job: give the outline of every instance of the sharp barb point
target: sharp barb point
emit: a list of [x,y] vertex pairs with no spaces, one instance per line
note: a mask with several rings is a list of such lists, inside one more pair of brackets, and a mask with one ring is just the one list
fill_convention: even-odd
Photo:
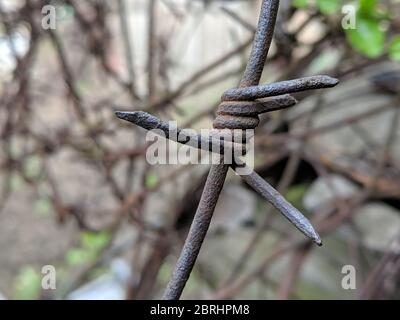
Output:
[[312,239],[317,245],[321,247],[323,244],[321,239],[318,233],[313,229],[314,233],[314,234],[312,238]]
[[265,85],[261,85],[243,88],[229,89],[223,94],[222,99],[227,101],[232,100],[251,100],[258,99],[286,94],[319,89],[330,88],[335,86],[339,83],[339,79],[324,75],[314,76],[297,79],[278,82]]
[[254,171],[251,169],[251,173],[247,175],[241,175],[245,182],[249,184],[252,188],[260,194],[288,219],[293,225],[305,235],[309,238],[313,240],[318,246],[323,245],[320,237],[308,219],[299,211],[293,206],[276,190]]
[[125,112],[119,111],[115,111],[114,113],[118,118],[123,119]]

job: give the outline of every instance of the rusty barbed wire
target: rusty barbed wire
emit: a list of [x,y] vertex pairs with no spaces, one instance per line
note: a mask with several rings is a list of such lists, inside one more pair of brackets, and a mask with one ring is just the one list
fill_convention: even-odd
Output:
[[[259,123],[259,114],[290,107],[296,104],[296,100],[289,95],[290,93],[316,89],[329,88],[338,84],[339,80],[326,76],[316,76],[264,85],[258,85],[272,40],[279,6],[279,0],[264,0],[262,6],[258,25],[249,61],[238,89],[230,89],[223,94],[213,125],[215,129],[255,129]],[[221,157],[221,164],[212,165],[194,218],[187,237],[171,279],[162,298],[169,300],[179,299],[196,260],[209,227],[214,210],[221,191],[230,165],[224,164]],[[251,187],[266,199],[302,232],[316,243],[322,245],[321,239],[308,220],[281,195],[261,177],[251,170],[251,175],[241,176]],[[156,117],[144,112],[125,112],[119,111],[115,114],[120,118],[134,123],[146,129],[160,129],[166,133],[169,129],[168,125],[164,123]],[[204,139],[212,142],[212,138],[198,136],[196,141]],[[256,101],[267,97],[275,97],[266,102]],[[233,164],[231,168],[236,169],[237,164]],[[181,133],[184,129],[179,129]]]
[[[176,127],[172,127],[167,123],[148,113],[141,111],[125,112],[117,111],[115,113],[118,118],[131,122],[147,130],[153,130],[157,129],[164,133],[166,138],[185,145],[211,152],[218,152],[221,154],[233,152],[239,152],[236,154],[241,154],[245,153],[246,149],[244,145],[237,143],[218,139],[217,135],[204,136],[200,134],[195,134],[188,130]],[[268,201],[303,233],[319,245],[321,244],[320,238],[308,220],[294,207],[275,189],[254,171],[247,167],[245,171],[251,173],[247,175],[242,175],[237,170],[238,164],[233,164],[232,167],[242,178],[247,183],[258,193]],[[245,127],[249,122],[240,124],[240,120],[236,119],[225,119],[227,125],[237,124],[238,127]]]
[[[233,47],[206,64],[191,69],[183,79],[173,85],[163,78],[163,74],[173,74],[174,67],[165,60],[175,42],[163,43],[180,32],[161,30],[163,24],[147,25],[157,45],[150,48],[149,43],[137,44],[136,29],[130,27],[132,15],[150,15],[146,5],[137,10],[130,5],[130,1],[89,1],[63,0],[52,3],[67,14],[57,22],[67,27],[56,30],[44,30],[40,23],[43,16],[41,9],[49,1],[39,0],[16,1],[11,6],[0,0],[0,23],[3,27],[2,39],[16,65],[3,65],[0,116],[1,169],[0,208],[6,223],[14,213],[13,204],[18,201],[17,216],[32,207],[40,214],[42,209],[35,204],[45,204],[57,224],[74,223],[74,237],[81,237],[82,232],[104,232],[111,237],[110,243],[99,252],[95,260],[78,267],[59,261],[66,272],[60,280],[62,292],[52,291],[40,298],[60,299],[89,281],[92,273],[118,255],[128,253],[133,256],[129,263],[134,277],[126,282],[126,299],[144,299],[154,297],[160,280],[160,268],[168,263],[178,236],[190,225],[205,179],[205,175],[184,181],[189,187],[173,198],[157,199],[168,212],[168,224],[152,223],[147,217],[151,210],[145,206],[171,185],[180,184],[179,176],[192,172],[193,166],[178,166],[169,172],[140,167],[146,152],[146,143],[140,144],[142,133],[126,125],[117,126],[119,119],[109,121],[110,105],[116,103],[129,104],[128,110],[145,110],[149,112],[188,112],[181,102],[227,80],[239,78],[246,66],[241,63],[220,73],[216,72],[234,58],[242,55],[253,42],[254,18],[246,22],[241,11],[225,16],[250,32]],[[308,192],[309,178],[326,179],[334,198],[316,211],[312,210],[313,224],[324,238],[355,217],[357,208],[371,201],[381,201],[398,209],[397,200],[399,196],[398,162],[394,154],[388,154],[391,137],[382,149],[378,130],[371,136],[370,127],[363,121],[376,119],[397,109],[398,98],[392,99],[399,91],[398,71],[394,70],[389,73],[377,74],[360,87],[382,95],[374,108],[367,108],[347,114],[323,123],[314,110],[299,110],[296,117],[284,112],[262,119],[255,144],[260,161],[257,165],[261,176],[271,178],[276,189],[283,195],[304,182]],[[299,10],[291,7],[289,2],[281,2],[279,14],[282,25],[275,33],[276,50],[268,55],[268,70],[277,67],[271,77],[286,85],[266,84],[227,90],[222,102],[214,97],[208,106],[189,116],[180,127],[188,128],[204,119],[212,119],[217,108],[218,112],[210,136],[194,136],[200,140],[206,139],[214,143],[219,131],[235,129],[245,120],[254,125],[259,114],[292,107],[291,95],[274,96],[280,88],[287,89],[286,79],[293,79],[307,72],[319,56],[331,49],[340,50],[345,34],[331,21],[321,38],[307,43],[308,53],[303,54],[302,31],[316,23],[325,26],[325,16],[315,10],[311,11],[300,26],[291,33],[290,28]],[[312,248],[307,238],[296,240],[283,251],[281,245],[290,241],[292,229],[278,230],[271,223],[271,205],[264,213],[265,223],[252,215],[256,225],[248,229],[252,238],[246,247],[247,237],[240,240],[246,249],[235,248],[237,255],[221,277],[215,268],[204,274],[199,266],[201,284],[212,279],[214,291],[205,297],[227,299],[233,298],[254,281],[266,278],[268,286],[279,286],[280,298],[297,297],[297,283],[300,279],[295,259],[286,266],[285,281],[272,278],[268,268],[277,258],[301,251],[303,245]],[[359,83],[374,73],[368,67],[381,68],[386,59],[365,60],[350,50],[346,50],[338,63],[325,66],[331,74]],[[308,147],[323,135],[336,134],[348,127],[367,146],[366,155],[337,154],[328,146]],[[352,195],[344,198],[336,193],[330,179],[330,174],[338,174],[362,187],[377,190],[361,197]],[[390,294],[378,285],[382,280],[395,282],[393,277],[374,277],[376,268],[366,268],[366,276],[358,297],[370,298]],[[336,104],[347,99],[340,90],[318,100],[318,111],[341,106]],[[86,184],[76,185],[80,192],[72,189],[71,179],[84,174],[86,169],[92,172],[93,182],[99,181],[99,188],[85,188]],[[157,65],[152,76],[156,86],[150,102],[148,76],[139,72],[151,59]],[[115,239],[127,226],[137,238],[115,251]],[[256,246],[262,245],[266,230],[268,235],[279,239],[273,249],[263,246],[261,255]],[[183,17],[192,14],[188,8],[181,9],[176,3],[167,3]],[[355,239],[369,253],[361,238],[339,239],[353,247]],[[26,43],[26,51],[17,52],[14,47],[21,39]],[[194,253],[183,269],[187,274],[196,257]],[[144,45],[147,52],[142,59],[135,51]],[[272,97],[252,100],[253,94],[268,94]],[[157,16],[167,21],[167,15],[156,7]],[[90,201],[96,194],[108,197],[102,201]],[[62,239],[48,229],[47,239]],[[10,275],[14,276],[24,261],[20,260]],[[116,29],[117,13],[121,18],[121,26]],[[295,96],[303,99],[310,94],[305,92]],[[272,188],[265,196],[275,199]],[[18,220],[18,227],[24,227],[26,220]],[[229,8],[229,4],[217,5],[218,9]],[[201,244],[203,234],[199,234],[197,244]],[[391,34],[398,31],[398,26],[390,29]],[[167,2],[154,1],[157,7]],[[42,52],[43,43],[51,46]],[[147,177],[157,179],[152,182],[148,184]],[[287,106],[276,103],[280,98]],[[217,263],[222,262],[221,257],[215,257]],[[28,191],[33,197],[23,197]],[[74,164],[73,173],[68,161]],[[230,148],[223,144],[222,151]],[[239,144],[231,147],[245,148]],[[209,265],[212,260],[202,261]]]
[[[0,207],[6,227],[11,216],[14,224],[14,203],[18,202],[16,217],[33,207],[36,215],[43,210],[35,205],[45,203],[55,223],[74,223],[74,237],[81,237],[82,232],[110,234],[110,243],[101,249],[94,261],[76,267],[57,259],[66,272],[60,279],[62,290],[44,294],[42,299],[61,299],[90,280],[93,272],[109,263],[111,258],[127,253],[133,257],[129,262],[133,277],[126,282],[126,299],[145,299],[154,297],[160,281],[160,269],[167,264],[179,237],[191,221],[206,177],[192,176],[192,166],[178,166],[169,172],[140,167],[146,152],[146,143],[140,144],[142,133],[128,124],[117,126],[119,119],[110,122],[110,104],[119,103],[131,105],[124,110],[145,110],[149,112],[188,112],[181,102],[227,80],[239,78],[247,65],[241,64],[220,73],[214,73],[236,57],[241,57],[253,41],[253,36],[247,35],[233,47],[205,65],[192,68],[184,78],[173,85],[163,78],[163,74],[172,74],[174,69],[166,59],[173,45],[174,31],[163,32],[161,24],[147,25],[156,43],[151,49],[146,40],[147,58],[136,56],[136,38],[135,29],[129,27],[131,14],[150,16],[148,5],[136,10],[125,0],[115,2],[63,0],[52,3],[67,14],[58,21],[68,28],[44,30],[41,26],[43,0],[14,1],[10,6],[0,0],[0,23],[3,27],[2,40],[9,49],[15,64],[2,69],[2,89],[0,113],[1,172]],[[346,81],[346,86],[365,81],[359,88],[368,90],[368,98],[380,94],[376,107],[353,112],[353,99],[350,112],[322,123],[315,110],[340,109],[340,101],[348,99],[341,90],[316,99],[314,108],[296,112],[296,118],[283,110],[292,106],[292,96],[274,96],[295,78],[310,70],[320,55],[332,49],[340,50],[345,34],[331,21],[321,38],[307,43],[308,53],[303,54],[302,30],[318,23],[325,27],[326,17],[316,10],[301,13],[309,15],[296,30],[289,31],[300,9],[293,9],[289,2],[281,2],[275,40],[276,50],[268,55],[268,70],[277,67],[276,74],[270,75],[280,84],[249,84],[251,89],[244,87],[227,90],[224,99],[214,99],[183,122],[181,128],[188,128],[204,119],[212,119],[218,107],[211,136],[194,136],[194,145],[206,138],[212,145],[221,130],[233,130],[243,123],[254,125],[261,113],[281,110],[285,112],[262,118],[255,145],[260,160],[257,171],[251,174],[263,184],[266,176],[274,181],[273,186],[283,195],[302,184],[309,192],[309,182],[326,181],[334,198],[315,211],[308,209],[318,232],[324,238],[357,216],[357,209],[371,201],[379,201],[398,209],[397,200],[399,196],[398,161],[390,145],[393,139],[389,133],[383,149],[378,130],[372,138],[367,123],[398,109],[398,71],[371,76],[370,67],[386,69],[380,64],[388,59],[365,60],[350,50],[344,51],[339,62],[322,68]],[[297,282],[302,280],[298,257],[304,246],[313,249],[307,238],[291,239],[292,229],[278,230],[271,224],[274,209],[270,206],[263,212],[265,220],[260,222],[254,211],[250,218],[257,224],[245,230],[251,236],[248,247],[246,237],[240,240],[246,249],[234,248],[238,255],[221,276],[215,268],[204,274],[199,266],[200,285],[211,280],[213,289],[205,298],[232,299],[255,281],[267,279],[265,285],[279,288],[279,298],[301,297]],[[308,148],[324,135],[338,134],[347,129],[352,130],[366,147],[365,154],[337,154],[327,145]],[[168,223],[152,223],[147,217],[151,210],[145,205],[154,201],[158,193],[180,183],[180,174],[190,174],[193,178],[183,182],[188,185],[183,194],[158,200],[168,212]],[[365,266],[366,276],[356,298],[369,298],[394,295],[381,288],[381,282],[395,283],[396,277],[384,275],[376,277],[376,270],[383,270],[379,259],[377,265]],[[174,282],[184,288],[184,275],[190,273],[189,265],[194,263],[205,233],[197,233],[203,221],[201,232],[207,229],[207,219],[211,219],[213,208],[209,208],[207,216],[195,221],[196,247],[188,247],[193,252]],[[368,190],[342,197],[329,177],[338,174]],[[268,269],[275,260],[294,253],[293,260],[285,266],[284,281],[278,281]],[[77,189],[72,190],[71,179],[85,174],[85,170],[92,172],[93,182],[99,181],[98,188],[87,188],[77,179]],[[150,102],[148,76],[139,72],[151,59],[157,65],[152,76],[156,86]],[[256,30],[254,18],[246,24],[241,11],[226,16],[252,33]],[[340,241],[369,253],[370,249],[360,237],[342,237]],[[114,239],[128,227],[136,238],[120,246]],[[277,239],[273,249],[263,245],[264,233]],[[17,33],[26,45],[26,52],[15,51]],[[168,2],[183,17],[193,13]],[[49,229],[46,236],[50,241],[63,239]],[[21,260],[9,275],[13,276],[27,260]],[[107,196],[103,201],[89,201],[96,195]],[[119,35],[125,51],[116,50]],[[115,28],[118,12],[122,20],[120,28]],[[302,100],[311,94],[305,92],[295,97]],[[18,220],[18,229],[31,221]],[[363,266],[362,261],[350,253],[351,259]],[[272,188],[265,196],[275,200]],[[253,99],[255,94],[271,98]],[[193,131],[178,128],[185,135]],[[391,34],[398,31],[398,26],[390,29]],[[224,257],[220,256],[214,259],[219,264]],[[38,50],[49,43],[49,50]],[[243,150],[244,144],[232,145]],[[373,249],[373,262],[378,256]],[[160,18],[168,20],[164,11]],[[3,240],[12,240],[4,233]],[[262,246],[262,255],[255,246]],[[222,143],[221,150],[230,148]],[[201,262],[213,264],[213,259]],[[75,166],[72,173],[69,162]],[[382,262],[388,257],[382,253]],[[27,192],[33,197],[24,198]],[[217,4],[219,10],[226,6]],[[55,232],[62,232],[62,226]]]

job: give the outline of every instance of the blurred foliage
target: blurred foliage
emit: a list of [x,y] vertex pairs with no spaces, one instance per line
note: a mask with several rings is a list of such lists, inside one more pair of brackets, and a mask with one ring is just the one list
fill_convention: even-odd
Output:
[[395,36],[392,40],[392,41],[389,47],[389,55],[393,60],[400,61],[400,34],[399,36]]
[[304,210],[303,203],[303,199],[306,193],[310,186],[309,184],[298,184],[300,185],[295,185],[290,187],[286,193],[285,196],[287,200],[291,203],[299,210],[305,211]]
[[75,12],[74,7],[68,4],[63,4],[63,5],[56,8],[57,12],[57,20],[60,22],[64,22],[64,21],[68,22],[72,20],[74,16]]
[[21,176],[17,173],[13,173],[10,178],[10,190],[13,192],[20,191],[24,184],[24,181]]
[[39,199],[35,202],[34,211],[34,212],[41,216],[49,216],[53,207],[52,203],[50,198],[46,197],[44,197]]
[[25,160],[24,165],[24,173],[27,178],[34,180],[38,180],[40,177],[40,175],[42,167],[41,159],[40,157],[36,155],[32,155]]
[[[110,241],[110,234],[107,232],[82,232],[80,240],[80,246],[71,249],[67,252],[66,257],[67,264],[71,267],[75,267],[92,261],[96,259],[101,251]],[[39,299],[41,288],[42,275],[31,266],[27,265],[27,266],[22,267],[14,282],[12,299],[24,300]],[[39,206],[43,206],[40,210],[44,211],[49,210],[44,202]],[[61,271],[60,278],[64,278],[63,273],[63,268],[57,268],[58,271]]]
[[376,58],[382,55],[384,51],[385,41],[385,34],[381,29],[378,21],[371,19],[357,18],[357,29],[349,29],[346,31],[347,35],[347,39],[354,49],[365,55],[370,58]]
[[111,237],[109,233],[104,231],[96,233],[94,232],[82,232],[80,242],[80,247],[76,247],[69,250],[66,255],[66,260],[69,266],[76,266],[93,261],[97,257],[99,253],[109,242]]
[[393,20],[395,14],[391,12],[387,3],[378,2],[377,0],[358,0],[358,2],[341,0],[318,0],[314,1],[308,0],[294,0],[293,5],[298,8],[302,9],[315,8],[325,15],[330,15],[339,13],[344,4],[356,5],[356,15],[355,17],[356,27],[345,29],[346,39],[353,49],[363,55],[369,58],[377,58],[387,53],[392,60],[400,60],[400,36],[391,37],[386,31],[388,26]]
[[158,176],[154,173],[150,173],[146,175],[145,182],[145,186],[148,188],[153,188],[157,185],[159,181]]
[[67,262],[69,266],[76,266],[87,263],[93,260],[94,260],[95,256],[94,252],[89,251],[81,248],[72,248],[67,252],[66,257]]
[[342,1],[328,0],[317,0],[317,4],[320,11],[325,14],[331,14],[337,12],[340,8],[341,4],[340,2]]
[[22,300],[27,300],[34,299],[38,298],[41,290],[41,280],[42,278],[40,273],[36,271],[33,267],[29,266],[24,266],[20,271],[15,281],[14,286],[13,299]]

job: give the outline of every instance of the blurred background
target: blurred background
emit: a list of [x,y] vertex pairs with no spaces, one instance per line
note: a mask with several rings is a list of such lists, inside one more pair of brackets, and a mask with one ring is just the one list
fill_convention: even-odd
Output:
[[[205,165],[168,165],[150,166],[146,161],[145,131],[116,118],[113,113],[117,109],[150,111],[165,120],[176,120],[181,127],[210,128],[223,91],[237,86],[246,64],[261,4],[259,0],[92,0],[82,1],[0,0],[0,299],[159,299],[169,279],[197,206],[209,167]],[[323,238],[324,246],[319,248],[306,242],[302,235],[239,178],[230,172],[217,206],[212,225],[182,298],[270,299],[400,299],[400,31],[400,0],[288,0],[281,3],[274,39],[261,83],[326,73],[342,80],[337,88],[294,95],[301,102],[291,109],[262,116],[255,138],[256,170],[312,221]],[[43,269],[47,265],[54,266],[56,273],[56,290],[42,289]]]

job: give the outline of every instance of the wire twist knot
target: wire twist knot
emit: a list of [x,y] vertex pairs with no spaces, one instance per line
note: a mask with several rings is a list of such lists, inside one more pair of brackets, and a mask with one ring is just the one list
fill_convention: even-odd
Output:
[[222,101],[217,110],[217,115],[213,123],[213,127],[216,129],[240,129],[244,130],[249,129],[255,129],[260,123],[259,115],[263,113],[274,111],[290,107],[296,104],[298,102],[291,96],[287,94],[278,97],[270,98],[267,100],[237,100],[225,100],[223,95]]
[[258,101],[222,101],[217,110],[217,115],[213,122],[213,127],[216,129],[240,129],[244,130],[249,129],[254,129],[258,126],[260,121],[257,110]]

